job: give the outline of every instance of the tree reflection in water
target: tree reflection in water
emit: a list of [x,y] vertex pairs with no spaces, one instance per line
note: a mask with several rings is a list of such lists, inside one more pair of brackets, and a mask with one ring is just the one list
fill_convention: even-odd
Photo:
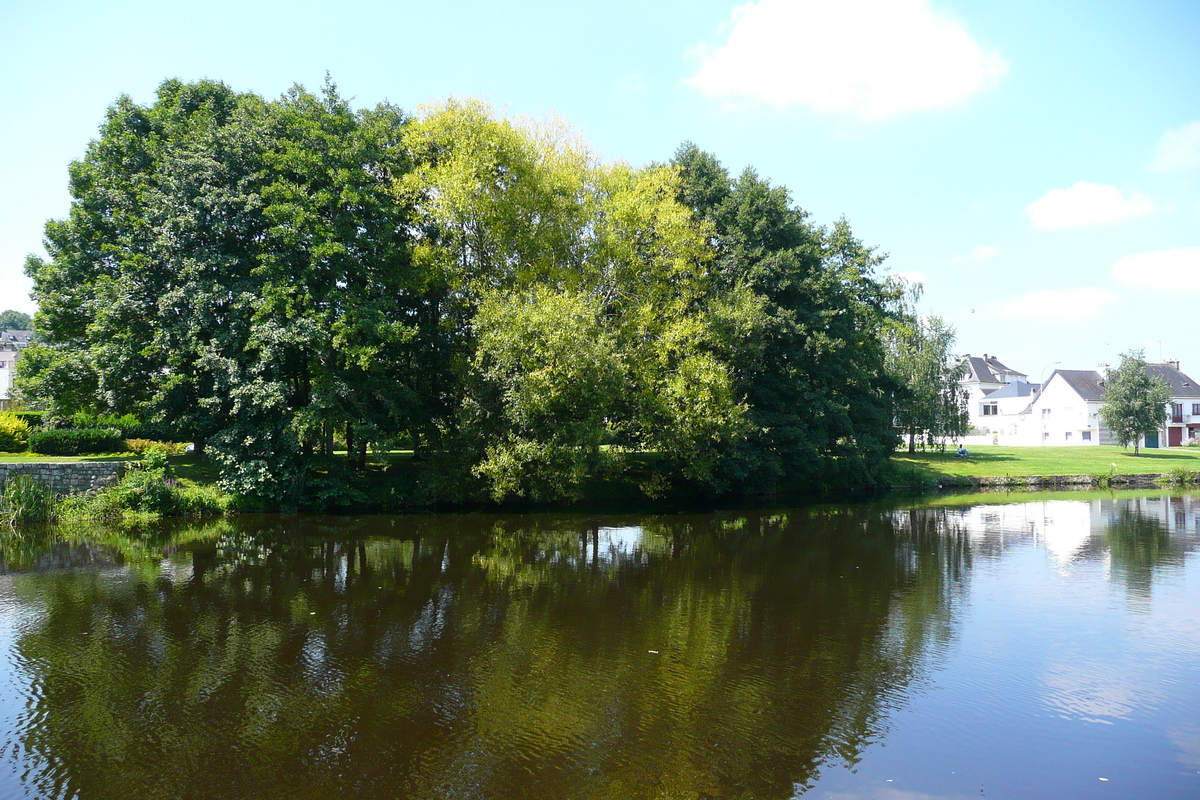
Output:
[[[17,575],[13,583],[30,621],[19,631],[16,660],[29,683],[28,709],[8,747],[34,793],[49,797],[512,798],[789,797],[811,785],[824,765],[856,762],[867,745],[885,736],[887,716],[920,684],[928,650],[945,646],[972,556],[969,540],[941,510],[886,514],[870,508],[825,507],[798,511],[625,518],[538,515],[387,518],[246,518],[159,534],[173,553],[164,559],[97,566],[96,547],[78,569],[24,551],[24,564],[56,567]],[[118,561],[162,543],[143,534],[117,545]]]

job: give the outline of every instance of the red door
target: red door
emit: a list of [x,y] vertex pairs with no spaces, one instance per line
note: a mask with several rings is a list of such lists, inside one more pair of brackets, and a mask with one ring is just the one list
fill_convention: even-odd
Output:
[[1182,438],[1183,428],[1179,427],[1168,427],[1168,446],[1173,447],[1182,446]]

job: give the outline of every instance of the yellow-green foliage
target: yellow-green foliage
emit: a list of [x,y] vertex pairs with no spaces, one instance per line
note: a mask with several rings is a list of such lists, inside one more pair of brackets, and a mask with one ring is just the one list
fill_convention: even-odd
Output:
[[29,425],[15,414],[7,412],[0,414],[0,452],[24,452],[28,446]]
[[181,455],[185,453],[186,447],[185,443],[166,442],[147,439],[134,438],[123,440],[127,451],[140,455],[150,452],[160,452],[170,455]]

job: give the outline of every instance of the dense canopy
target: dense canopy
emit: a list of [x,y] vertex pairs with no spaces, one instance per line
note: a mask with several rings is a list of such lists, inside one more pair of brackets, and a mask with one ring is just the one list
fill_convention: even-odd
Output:
[[452,100],[412,116],[389,104],[355,111],[330,82],[316,95],[298,87],[276,101],[234,91],[220,82],[163,82],[152,105],[119,98],[82,160],[71,165],[71,216],[46,225],[48,260],[29,258],[42,343],[27,349],[19,382],[24,398],[64,415],[78,410],[137,414],[196,442],[219,462],[227,489],[278,501],[304,492],[312,457],[333,452],[335,436],[359,460],[369,448],[411,447],[422,470],[415,496],[430,500],[574,498],[590,478],[619,473],[641,457],[640,482],[650,495],[681,486],[711,492],[769,489],[779,484],[871,484],[894,445],[897,384],[885,364],[885,340],[902,314],[897,287],[876,272],[883,257],[857,240],[845,219],[821,228],[793,203],[788,191],[748,169],[733,178],[711,154],[685,143],[668,163],[640,167],[600,161],[562,122],[508,121],[481,102]]

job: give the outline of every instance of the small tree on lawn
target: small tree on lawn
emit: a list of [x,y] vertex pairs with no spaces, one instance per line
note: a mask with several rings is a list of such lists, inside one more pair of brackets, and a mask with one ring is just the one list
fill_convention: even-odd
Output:
[[1135,455],[1139,455],[1139,441],[1141,437],[1156,432],[1166,421],[1170,390],[1166,383],[1159,378],[1152,378],[1148,375],[1143,350],[1137,350],[1122,354],[1122,361],[1118,368],[1109,372],[1105,384],[1105,403],[1099,411],[1103,423],[1111,429],[1118,443],[1123,447],[1134,445]]

